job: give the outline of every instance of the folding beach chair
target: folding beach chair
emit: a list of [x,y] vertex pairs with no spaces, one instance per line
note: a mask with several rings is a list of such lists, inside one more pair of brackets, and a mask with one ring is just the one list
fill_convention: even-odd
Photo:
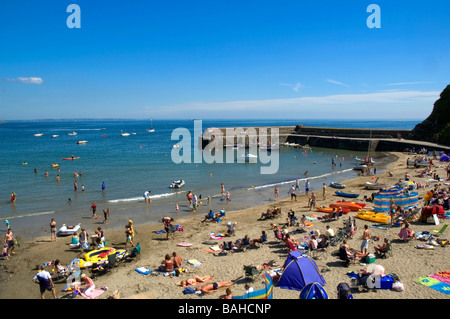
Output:
[[448,226],[447,222],[446,224],[444,224],[442,228],[439,230],[433,230],[433,235],[438,236],[442,234],[443,234],[443,233],[446,229]]

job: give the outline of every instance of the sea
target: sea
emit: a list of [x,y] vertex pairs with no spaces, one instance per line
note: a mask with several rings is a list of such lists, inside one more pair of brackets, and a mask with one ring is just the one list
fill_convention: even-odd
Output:
[[[355,165],[355,157],[364,158],[368,153],[337,149],[281,147],[269,155],[277,156],[278,170],[273,174],[261,174],[261,168],[270,165],[259,160],[255,163],[233,161],[232,163],[206,162],[202,157],[202,150],[196,148],[194,126],[195,120],[157,120],[84,119],[78,120],[5,121],[0,124],[0,236],[5,233],[7,220],[16,237],[26,240],[49,236],[49,224],[52,218],[56,220],[57,226],[81,224],[89,232],[101,226],[106,230],[123,228],[130,218],[139,230],[139,225],[160,223],[163,216],[173,217],[175,221],[193,217],[201,218],[210,211],[232,211],[269,203],[274,200],[274,187],[278,186],[280,198],[286,198],[291,185],[298,179],[303,193],[306,179],[310,180],[312,191],[316,190],[320,199],[322,184],[355,177],[357,172],[352,169]],[[341,120],[245,120],[203,119],[200,124],[203,130],[211,127],[294,126],[298,124],[313,127],[331,127],[389,129],[411,129],[421,121]],[[184,142],[190,141],[191,151],[191,160],[178,163],[173,159],[174,145],[181,142],[181,137],[175,133],[178,128],[191,134],[191,139],[184,138]],[[185,195],[189,190],[198,196],[200,205],[195,212],[190,205]],[[383,153],[370,153],[380,165],[393,160]],[[179,189],[169,188],[173,180],[185,180],[185,185]],[[221,183],[229,193],[231,200],[224,200],[221,194]],[[107,225],[103,223],[103,209],[111,210]],[[152,202],[146,203],[142,194],[149,189]],[[98,218],[92,218],[91,204],[96,203]],[[10,201],[13,191],[16,195],[15,202]],[[73,160],[62,160],[73,156],[78,158]],[[88,141],[78,145],[77,141]],[[120,133],[130,133],[126,137]],[[73,187],[76,180],[77,190]]]

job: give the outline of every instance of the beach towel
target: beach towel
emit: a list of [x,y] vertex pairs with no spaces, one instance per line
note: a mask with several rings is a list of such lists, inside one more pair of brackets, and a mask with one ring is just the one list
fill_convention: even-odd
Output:
[[216,240],[220,240],[224,238],[225,234],[220,234],[210,233],[209,236],[212,239]]
[[159,231],[155,231],[156,234],[165,233],[165,230],[161,230]]
[[105,290],[101,289],[93,289],[93,290],[88,293],[90,294],[87,294],[82,291],[80,294],[82,296],[87,299],[94,299],[96,298],[105,292]]
[[445,283],[450,284],[450,272],[448,271],[443,271],[429,276],[429,277],[440,281]]
[[218,251],[221,250],[219,246],[217,245],[215,246],[211,246],[210,249],[214,251]]
[[198,267],[202,265],[202,263],[196,259],[189,259],[191,260],[187,260],[187,264],[188,263],[193,266],[196,267]]
[[429,275],[431,276],[423,276],[418,278],[418,282],[430,288],[434,289],[438,291],[446,294],[450,294],[450,284],[441,281],[431,277],[434,275]]
[[138,273],[146,275],[151,273],[151,270],[148,269],[144,267],[140,267],[135,269]]

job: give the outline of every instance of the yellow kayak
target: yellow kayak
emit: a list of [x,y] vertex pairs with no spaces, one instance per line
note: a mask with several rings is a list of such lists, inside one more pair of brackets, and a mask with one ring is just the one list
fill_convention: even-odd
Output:
[[125,256],[126,252],[127,251],[123,249],[107,248],[106,247],[95,250],[89,252],[84,255],[84,258],[78,260],[79,267],[82,268],[86,268],[90,267],[95,263],[97,263],[97,265],[103,265],[107,263],[108,261],[108,255],[115,254],[117,258],[121,258]]
[[389,223],[390,221],[390,216],[383,213],[379,213],[368,211],[364,211],[360,210],[359,212],[356,212],[355,216],[360,219],[381,223]]

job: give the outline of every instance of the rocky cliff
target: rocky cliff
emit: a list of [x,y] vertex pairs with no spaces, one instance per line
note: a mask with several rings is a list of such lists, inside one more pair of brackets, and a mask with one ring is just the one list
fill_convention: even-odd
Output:
[[446,145],[450,145],[450,85],[448,85],[442,92],[439,99],[435,103],[431,114],[422,122],[416,125],[411,134],[411,139],[426,141]]

